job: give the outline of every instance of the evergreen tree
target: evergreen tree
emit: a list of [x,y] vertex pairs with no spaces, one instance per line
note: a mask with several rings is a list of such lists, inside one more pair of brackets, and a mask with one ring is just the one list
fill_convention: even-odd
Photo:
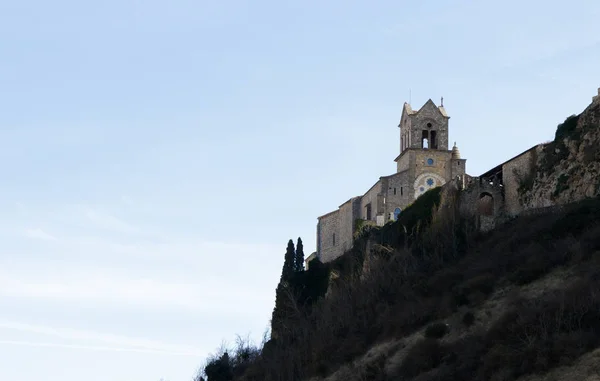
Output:
[[288,312],[288,309],[286,297],[286,288],[289,286],[293,287],[294,274],[296,265],[295,260],[295,250],[293,240],[289,239],[284,259],[284,262],[280,281],[276,289],[276,294],[275,305],[272,316],[271,326],[272,336],[276,337]]
[[296,249],[295,262],[295,270],[296,272],[300,272],[304,271],[304,259],[303,244],[301,238],[298,238]]
[[233,380],[233,371],[231,362],[229,356],[226,351],[220,358],[213,359],[205,368],[205,373],[207,377],[207,381],[229,381]]
[[295,250],[293,241],[290,239],[288,243],[284,261],[281,280],[284,282],[289,283],[293,276],[295,269],[296,264],[295,261]]

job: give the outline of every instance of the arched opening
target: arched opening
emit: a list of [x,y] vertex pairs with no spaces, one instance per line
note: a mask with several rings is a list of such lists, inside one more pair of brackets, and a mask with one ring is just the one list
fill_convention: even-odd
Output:
[[423,130],[422,133],[422,148],[426,149],[429,148],[429,133],[427,130]]
[[400,215],[401,211],[401,209],[399,208],[395,208],[393,215],[394,215],[394,220],[397,220],[399,215]]
[[431,131],[430,134],[430,145],[432,149],[437,149],[438,147],[437,136],[437,132],[435,131]]
[[485,216],[492,216],[494,213],[494,200],[492,195],[486,192],[484,192],[479,196],[479,200],[477,202],[477,214]]

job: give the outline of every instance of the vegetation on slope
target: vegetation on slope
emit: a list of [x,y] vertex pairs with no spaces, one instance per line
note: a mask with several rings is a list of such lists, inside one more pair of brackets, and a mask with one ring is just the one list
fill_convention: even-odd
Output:
[[[416,241],[418,236],[423,234],[424,227],[431,223],[433,210],[440,202],[441,188],[429,191],[404,211],[397,221],[384,227],[366,226],[357,239],[353,249],[337,260],[325,265],[316,260],[312,260],[308,271],[292,267],[292,262],[296,264],[293,241],[288,242],[280,284],[277,289],[276,305],[273,314],[271,339],[264,342],[260,348],[241,341],[231,356],[224,348],[209,359],[198,378],[202,375],[210,381],[230,380],[243,373],[246,380],[263,380],[276,379],[295,380],[313,374],[325,374],[333,367],[364,351],[376,337],[371,335],[362,335],[368,322],[376,316],[370,311],[365,311],[364,320],[361,325],[335,327],[348,317],[340,308],[347,302],[338,294],[345,291],[354,294],[353,290],[344,288],[360,285],[353,277],[360,274],[364,259],[364,248],[368,240],[374,240],[383,245],[409,245]],[[338,350],[339,342],[350,330],[357,336],[365,339],[353,345],[352,355]],[[321,298],[328,290],[331,271],[343,275],[334,285],[330,298]],[[336,354],[344,354],[336,359]],[[248,361],[243,359],[252,359],[252,364]],[[318,336],[319,342],[313,340]],[[383,320],[379,325],[384,326]],[[351,323],[352,318],[346,320]],[[355,295],[360,296],[360,291]]]
[[[310,271],[297,271],[280,283],[272,324],[274,333],[259,346],[250,346],[242,340],[230,356],[224,351],[211,358],[204,369],[209,381],[239,380],[294,381],[317,379],[360,381],[409,380],[486,380],[509,381],[535,374],[542,375],[555,368],[575,364],[582,355],[600,346],[600,198],[589,199],[543,215],[519,217],[485,234],[475,232],[471,223],[460,218],[457,192],[438,188],[426,193],[402,213],[397,221],[380,227],[362,223],[356,233],[354,248],[332,263],[311,262]],[[557,128],[556,139],[547,150],[557,158],[547,158],[540,171],[551,171],[554,160],[562,160],[565,148],[561,138],[573,138],[578,118],[570,117]],[[287,258],[293,256],[289,244]]]
[[[513,380],[524,374],[545,372],[553,367],[572,363],[578,356],[600,345],[600,265],[600,227],[597,222],[600,211],[600,200],[594,199],[577,204],[560,213],[518,218],[485,235],[475,234],[448,209],[438,211],[408,249],[402,243],[407,237],[401,222],[370,231],[369,237],[386,245],[393,245],[393,253],[377,253],[370,272],[361,277],[341,277],[332,286],[329,296],[312,303],[310,310],[299,310],[288,322],[291,328],[288,334],[266,342],[262,348],[254,347],[237,380],[301,380],[313,376],[326,376],[361,356],[374,344],[413,335],[423,329],[422,338],[406,346],[402,360],[393,363],[389,354],[345,376],[350,380],[441,380],[446,379],[487,380],[501,373],[503,380]],[[569,276],[560,288],[544,290],[533,299],[515,287],[529,284],[558,269],[568,269]],[[485,316],[479,311],[492,296],[505,291],[509,296],[497,315]],[[457,246],[448,241],[451,235],[462,238]],[[208,378],[208,381],[233,380],[228,378]],[[229,364],[233,369],[240,363],[239,359]]]

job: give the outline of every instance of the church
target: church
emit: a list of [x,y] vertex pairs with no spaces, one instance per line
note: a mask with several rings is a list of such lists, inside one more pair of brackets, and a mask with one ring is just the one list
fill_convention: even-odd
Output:
[[381,226],[391,220],[396,220],[401,212],[417,198],[431,188],[442,186],[451,179],[466,173],[466,159],[461,159],[456,143],[449,151],[448,136],[449,117],[443,106],[443,97],[439,107],[430,99],[418,110],[414,111],[408,103],[404,104],[399,125],[400,133],[399,155],[394,159],[397,165],[396,174],[381,177],[364,195],[351,198],[334,211],[318,217],[317,232],[317,251],[311,257],[316,256],[323,263],[334,260],[352,247],[356,220],[362,220]]

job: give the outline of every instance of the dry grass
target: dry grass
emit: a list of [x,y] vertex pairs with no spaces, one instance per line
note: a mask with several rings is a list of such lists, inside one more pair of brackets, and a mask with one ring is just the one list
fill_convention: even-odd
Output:
[[[435,213],[430,229],[421,231],[409,249],[397,244],[406,240],[394,236],[393,226],[382,232],[373,231],[369,237],[374,247],[386,250],[373,250],[368,273],[362,273],[364,262],[360,257],[343,259],[345,268],[355,270],[349,273],[340,272],[340,277],[334,282],[327,298],[321,300],[308,311],[299,311],[288,323],[290,334],[267,343],[260,356],[239,379],[249,381],[352,380],[412,380],[427,381],[451,379],[510,381],[529,376],[558,374],[555,368],[570,369],[586,357],[579,357],[600,344],[600,330],[589,324],[595,313],[585,306],[600,306],[600,226],[596,223],[600,212],[600,201],[593,200],[558,215],[541,215],[517,219],[486,235],[473,235],[450,208]],[[438,339],[425,337],[425,330],[433,323],[448,324],[449,332]],[[590,370],[592,360],[586,360]]]

